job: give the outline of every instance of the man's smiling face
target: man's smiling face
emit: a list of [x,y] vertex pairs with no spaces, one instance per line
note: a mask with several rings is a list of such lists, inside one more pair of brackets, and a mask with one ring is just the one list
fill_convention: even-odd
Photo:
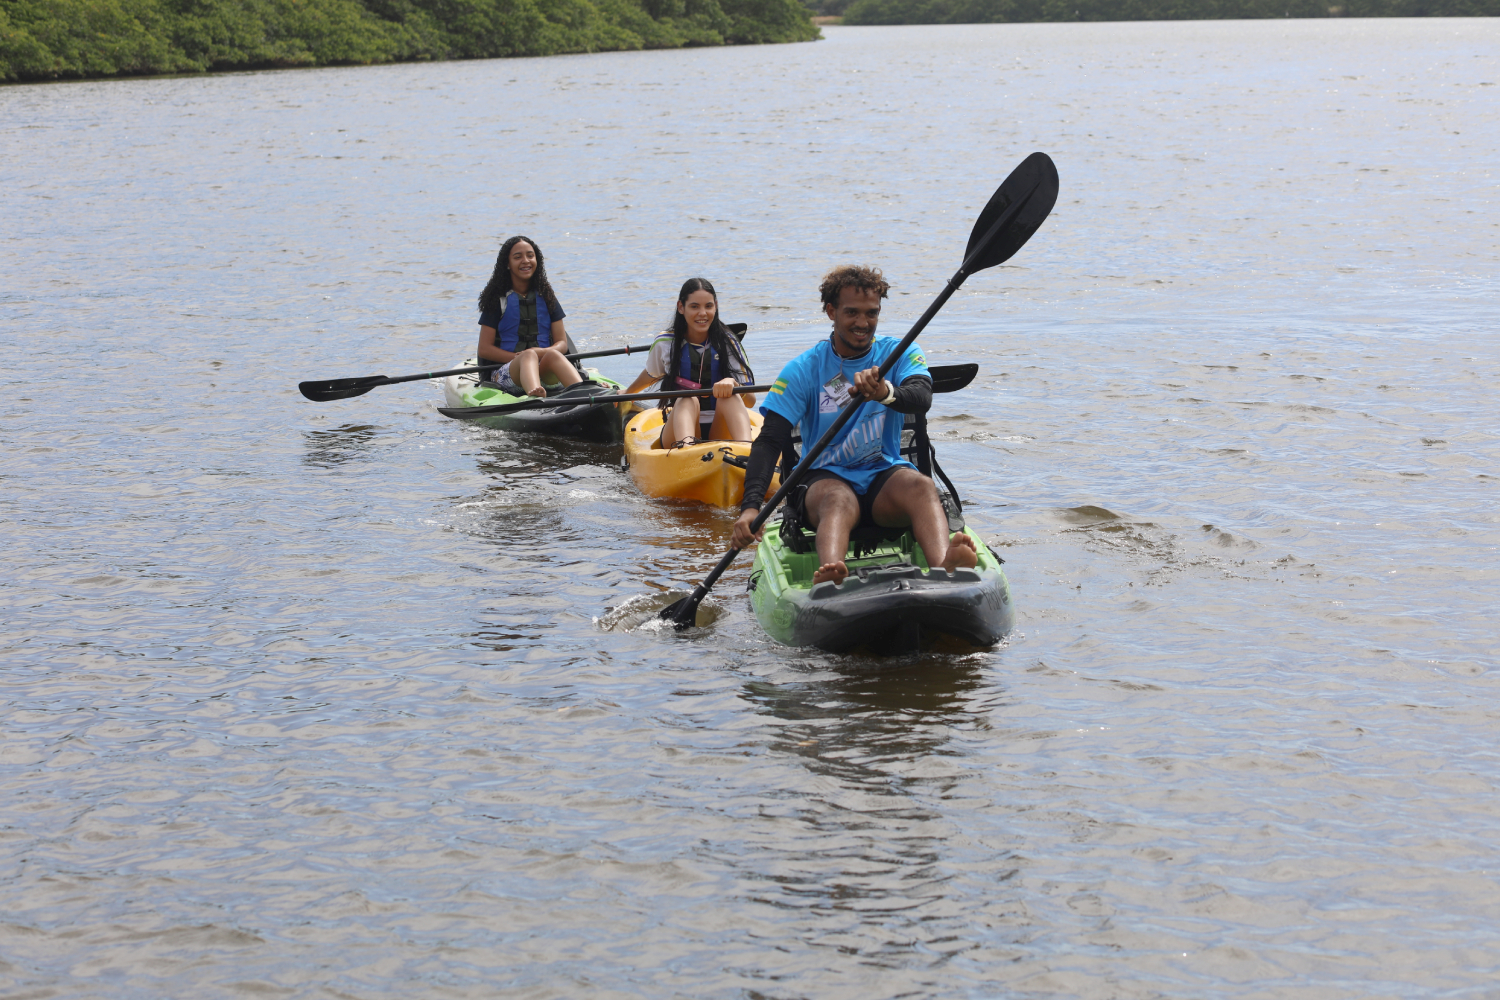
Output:
[[861,356],[868,352],[873,342],[881,308],[881,298],[877,291],[852,287],[846,287],[840,290],[838,305],[825,304],[825,311],[834,324],[834,349],[840,356],[852,358]]

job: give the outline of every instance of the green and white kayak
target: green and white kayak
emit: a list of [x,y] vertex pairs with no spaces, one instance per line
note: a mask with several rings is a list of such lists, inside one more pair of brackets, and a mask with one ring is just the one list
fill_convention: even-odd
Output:
[[[622,410],[628,408],[628,404],[564,407],[547,407],[479,417],[464,422],[502,430],[561,434],[593,440],[618,441],[622,436]],[[447,376],[442,382],[447,407],[456,408],[494,406],[525,401],[533,397],[509,395],[480,374],[471,374]],[[621,392],[621,384],[599,374],[594,368],[584,368],[585,381],[564,390],[555,385],[547,387],[550,398],[562,393],[585,393],[597,396],[603,390],[612,394]],[[473,367],[481,363],[476,359],[470,359],[455,367]]]
[[756,616],[767,633],[784,644],[844,652],[860,647],[880,652],[911,651],[944,635],[976,647],[993,646],[1014,626],[1014,608],[1000,560],[972,530],[964,529],[975,542],[980,561],[974,569],[931,570],[910,531],[893,540],[851,546],[845,561],[851,573],[842,584],[810,582],[820,562],[815,551],[793,552],[784,540],[779,523],[772,522],[758,546],[749,586]]

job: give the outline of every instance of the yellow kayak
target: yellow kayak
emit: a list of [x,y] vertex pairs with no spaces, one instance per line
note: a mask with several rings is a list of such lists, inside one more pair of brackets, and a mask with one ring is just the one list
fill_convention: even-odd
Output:
[[[681,448],[666,449],[658,447],[664,413],[656,407],[640,411],[629,419],[624,431],[624,459],[638,488],[647,496],[690,499],[721,507],[737,507],[743,498],[745,468],[751,446],[749,441],[712,440]],[[753,434],[759,434],[763,421],[762,415],[752,410],[749,414]],[[779,476],[773,476],[769,490],[774,491],[779,486]]]

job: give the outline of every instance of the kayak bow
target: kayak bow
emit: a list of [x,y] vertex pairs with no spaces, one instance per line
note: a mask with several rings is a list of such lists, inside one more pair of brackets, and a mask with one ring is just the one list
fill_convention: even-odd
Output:
[[[743,496],[745,472],[751,445],[748,441],[707,440],[681,448],[657,448],[663,422],[663,410],[653,407],[641,411],[629,418],[624,431],[624,454],[622,459],[638,489],[647,496],[688,499],[720,507],[737,507]],[[763,423],[761,413],[749,411],[752,435],[758,435]],[[773,491],[779,481],[773,478]]]
[[892,541],[861,545],[852,544],[845,560],[850,573],[842,584],[810,582],[820,562],[816,551],[793,552],[776,523],[771,524],[759,544],[749,584],[754,612],[765,631],[778,641],[791,646],[813,646],[836,653],[860,647],[881,652],[910,651],[939,636],[951,636],[977,648],[995,645],[1014,625],[1014,608],[999,557],[972,531],[964,529],[975,542],[980,561],[973,569],[931,570],[909,531]]

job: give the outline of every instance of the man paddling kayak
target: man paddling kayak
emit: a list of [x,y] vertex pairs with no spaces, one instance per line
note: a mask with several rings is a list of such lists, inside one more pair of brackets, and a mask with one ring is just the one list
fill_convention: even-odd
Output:
[[740,516],[733,527],[733,544],[741,549],[761,536],[750,532],[778,459],[790,444],[796,424],[806,441],[818,440],[852,396],[883,405],[862,407],[814,464],[801,489],[789,499],[802,521],[815,529],[820,566],[812,581],[841,583],[848,573],[844,560],[851,531],[858,525],[910,527],[930,566],[950,570],[977,565],[977,551],[967,533],[950,536],[947,518],[933,482],[899,455],[904,413],[925,413],[931,404],[932,384],[920,347],[914,342],[892,368],[890,381],[879,378],[879,367],[900,341],[875,335],[882,301],[890,288],[879,270],[845,265],[828,273],[820,288],[824,310],[834,324],[830,338],[793,359],[783,370],[760,408],[766,420],[751,449]]

